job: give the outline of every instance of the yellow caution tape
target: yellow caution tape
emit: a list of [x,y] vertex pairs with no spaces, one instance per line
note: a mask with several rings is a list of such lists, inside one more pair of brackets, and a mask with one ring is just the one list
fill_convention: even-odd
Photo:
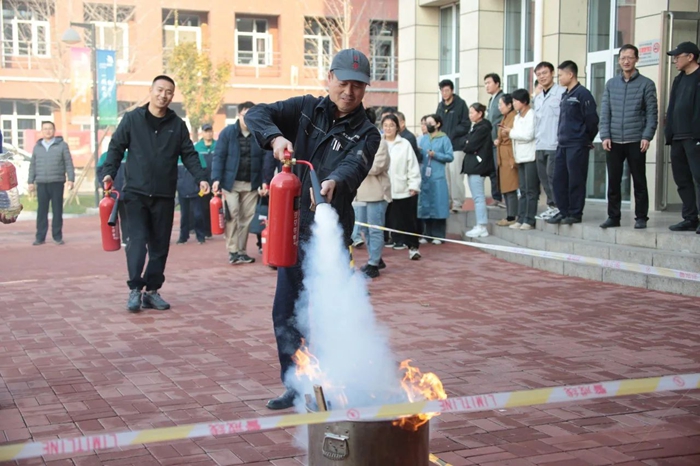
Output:
[[657,392],[687,390],[700,388],[700,373],[606,382],[540,389],[457,397],[440,400],[385,405],[361,408],[353,408],[306,414],[290,414],[232,421],[194,424],[172,427],[93,435],[75,438],[63,438],[0,446],[0,462],[57,455],[74,455],[98,450],[176,440],[245,433],[287,427],[345,421],[394,419],[398,417],[429,413],[465,413],[575,401]]

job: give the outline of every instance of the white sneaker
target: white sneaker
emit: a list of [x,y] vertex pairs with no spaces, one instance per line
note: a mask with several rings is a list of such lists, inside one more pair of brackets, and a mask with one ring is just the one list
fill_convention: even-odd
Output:
[[508,227],[511,229],[520,229],[522,225],[523,224],[519,222],[515,222]]
[[435,239],[435,240],[432,241],[432,244],[435,245],[441,245],[443,242],[440,240]]
[[520,230],[531,230],[535,228],[532,225],[528,224],[522,224],[522,227],[521,225]]
[[490,236],[489,235],[488,231],[484,225],[476,225],[473,229],[467,232],[466,231],[466,236],[473,238],[484,237]]
[[420,244],[427,244],[428,242],[428,240],[424,238],[420,238],[419,241]]
[[546,220],[553,217],[560,212],[557,208],[548,207],[545,211],[540,214],[536,215],[535,218],[541,220]]
[[409,252],[409,259],[412,260],[417,260],[421,259],[421,254],[420,254],[418,249],[410,249]]

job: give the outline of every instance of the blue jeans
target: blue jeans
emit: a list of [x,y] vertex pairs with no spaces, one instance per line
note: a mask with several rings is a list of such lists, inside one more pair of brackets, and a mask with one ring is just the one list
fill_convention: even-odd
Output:
[[[353,241],[361,239],[360,232],[364,233],[369,255],[368,263],[375,266],[379,265],[384,244],[384,234],[382,230],[372,228],[362,227],[356,225],[353,234]],[[378,201],[376,202],[368,202],[363,206],[354,206],[355,215],[356,221],[372,225],[385,226],[385,215],[388,203],[385,201]]]
[[476,219],[478,225],[488,225],[488,217],[485,197],[484,184],[484,177],[477,175],[468,175],[468,181],[475,207]]

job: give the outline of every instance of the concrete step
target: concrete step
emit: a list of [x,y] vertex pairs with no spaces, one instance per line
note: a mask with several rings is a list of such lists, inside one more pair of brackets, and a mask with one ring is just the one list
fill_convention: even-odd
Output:
[[[511,247],[525,247],[529,249],[585,256],[674,269],[692,272],[700,272],[700,254],[688,251],[678,252],[683,247],[668,248],[664,242],[657,242],[652,248],[649,242],[632,240],[621,230],[607,232],[596,226],[607,238],[620,239],[620,242],[589,239],[595,235],[594,228],[582,228],[581,224],[568,227],[548,224],[542,228],[529,231],[522,231],[494,225],[493,220],[503,218],[502,210],[494,212],[489,208],[489,237],[472,240],[464,235],[465,230],[474,225],[475,216],[473,212],[463,212],[453,215],[448,221],[448,234],[458,235],[467,241]],[[697,282],[681,279],[652,276],[640,273],[562,261],[548,258],[540,258],[502,251],[486,251],[496,257],[515,263],[568,276],[572,276],[592,280],[692,296],[700,296],[700,286]],[[683,241],[679,238],[691,238],[683,244],[692,246],[695,238],[686,234],[679,234],[675,241]],[[666,232],[649,232],[658,237],[666,236]],[[581,235],[565,230],[567,228],[577,229]],[[645,232],[630,230],[632,234]]]

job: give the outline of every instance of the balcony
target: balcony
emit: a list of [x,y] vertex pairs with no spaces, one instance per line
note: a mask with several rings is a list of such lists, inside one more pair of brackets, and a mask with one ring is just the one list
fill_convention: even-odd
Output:
[[379,81],[394,82],[398,80],[398,61],[395,57],[373,56],[370,58],[371,66],[371,81]]

